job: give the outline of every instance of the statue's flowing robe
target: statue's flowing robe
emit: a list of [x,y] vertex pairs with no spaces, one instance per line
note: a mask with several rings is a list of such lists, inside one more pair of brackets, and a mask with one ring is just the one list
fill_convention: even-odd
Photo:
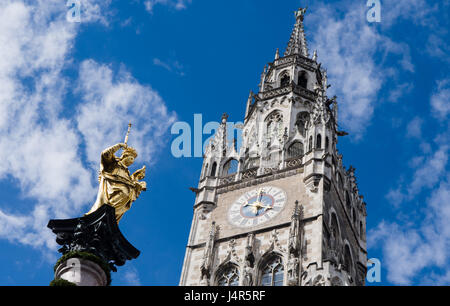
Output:
[[113,154],[121,148],[117,145],[103,151],[101,155],[101,161],[99,177],[99,187],[96,202],[87,214],[89,214],[95,211],[103,205],[108,204],[115,208],[116,221],[119,222],[123,215],[131,208],[132,202],[136,200],[139,192],[139,188],[131,177],[128,168],[121,164],[118,158]]

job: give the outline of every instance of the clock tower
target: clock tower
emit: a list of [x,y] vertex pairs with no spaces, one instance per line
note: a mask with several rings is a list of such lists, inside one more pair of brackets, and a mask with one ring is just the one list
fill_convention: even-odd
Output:
[[196,194],[193,219],[181,276],[180,286],[281,286],[364,285],[365,281],[367,259],[366,240],[366,205],[359,193],[353,166],[346,170],[336,146],[339,138],[347,134],[338,130],[338,105],[336,97],[327,97],[327,74],[318,61],[316,52],[309,56],[303,25],[305,9],[299,9],[295,14],[296,23],[283,56],[277,49],[274,60],[263,69],[258,93],[250,93],[246,105],[241,148],[236,148],[236,142],[229,144],[227,140],[227,114],[222,117],[221,125],[206,150],[198,188],[194,189]]

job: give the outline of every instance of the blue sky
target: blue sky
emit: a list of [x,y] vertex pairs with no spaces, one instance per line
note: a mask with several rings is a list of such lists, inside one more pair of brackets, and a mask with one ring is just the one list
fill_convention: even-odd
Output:
[[75,218],[88,211],[95,198],[99,155],[102,149],[122,141],[129,121],[135,123],[129,141],[140,153],[135,168],[146,165],[149,190],[143,194],[121,221],[121,231],[143,253],[113,275],[113,285],[178,285],[191,222],[194,194],[187,188],[196,187],[203,161],[199,158],[173,158],[170,149],[172,139],[170,128],[177,120],[193,124],[194,114],[202,114],[204,123],[218,120],[227,111],[232,122],[242,121],[250,88],[256,91],[264,65],[273,60],[276,48],[284,51],[294,23],[293,10],[306,5],[305,29],[310,52],[317,50],[319,60],[328,71],[331,95],[338,95],[341,128],[351,134],[337,144],[347,166],[355,166],[360,191],[367,203],[368,257],[380,258],[382,265],[382,285],[450,284],[450,225],[450,168],[448,159],[450,131],[449,22],[450,2],[417,0],[381,1],[381,23],[367,23],[365,0],[320,1],[216,0],[156,0],[110,1],[82,0],[81,23],[71,23],[66,20],[67,9],[65,0],[1,0],[0,5],[0,193],[0,285],[47,285],[53,278],[53,266],[58,257],[54,236],[45,227],[50,218]]

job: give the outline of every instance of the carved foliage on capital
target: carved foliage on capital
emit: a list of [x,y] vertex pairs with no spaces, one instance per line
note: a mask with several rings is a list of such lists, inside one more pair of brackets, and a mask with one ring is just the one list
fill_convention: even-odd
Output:
[[287,253],[285,248],[281,246],[278,236],[279,236],[279,233],[277,229],[275,229],[271,232],[270,245],[269,249],[267,252],[271,251],[275,251],[283,254]]

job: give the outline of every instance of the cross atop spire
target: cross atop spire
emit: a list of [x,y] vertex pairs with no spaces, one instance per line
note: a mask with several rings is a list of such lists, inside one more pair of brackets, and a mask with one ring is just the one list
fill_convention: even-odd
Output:
[[288,55],[298,54],[308,58],[308,53],[307,44],[304,31],[303,24],[304,16],[306,12],[307,8],[300,8],[295,12],[296,22],[287,47],[284,56],[290,56]]

